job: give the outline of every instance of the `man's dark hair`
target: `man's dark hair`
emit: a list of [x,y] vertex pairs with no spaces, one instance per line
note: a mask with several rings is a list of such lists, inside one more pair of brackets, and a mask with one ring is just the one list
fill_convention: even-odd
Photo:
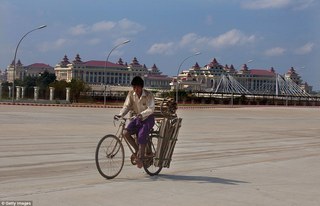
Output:
[[139,76],[136,76],[132,79],[131,84],[133,86],[141,86],[143,88],[144,87],[144,83],[143,79]]

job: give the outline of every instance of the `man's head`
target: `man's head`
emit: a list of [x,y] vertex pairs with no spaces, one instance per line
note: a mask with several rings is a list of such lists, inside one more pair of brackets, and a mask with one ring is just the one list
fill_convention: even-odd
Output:
[[139,76],[136,76],[132,79],[131,84],[133,86],[141,86],[143,88],[144,87],[144,83],[143,79]]
[[142,90],[144,86],[144,82],[142,78],[139,76],[135,76],[131,82],[131,84],[135,93],[140,97],[142,94]]

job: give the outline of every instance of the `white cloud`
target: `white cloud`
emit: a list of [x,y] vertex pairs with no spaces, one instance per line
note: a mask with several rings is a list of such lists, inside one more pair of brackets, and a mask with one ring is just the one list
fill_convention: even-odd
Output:
[[70,34],[79,36],[80,35],[84,35],[90,33],[112,32],[117,36],[122,35],[134,35],[144,30],[146,28],[138,23],[136,23],[125,18],[115,22],[117,21],[102,21],[91,24],[93,25],[88,25],[80,24],[70,28],[69,31]]
[[287,49],[285,49],[281,47],[275,47],[270,49],[269,49],[265,51],[265,55],[268,56],[280,56],[284,54],[286,50]]
[[182,36],[180,41],[176,42],[162,43],[157,43],[151,46],[147,53],[152,54],[173,54],[176,50],[181,49],[187,49],[191,51],[197,51],[210,48],[210,47],[220,49],[226,48],[232,46],[238,46],[246,44],[255,42],[256,40],[255,35],[247,35],[237,29],[233,29],[217,37],[211,37],[201,36],[195,33],[189,33]]
[[75,26],[70,28],[69,30],[72,35],[82,35],[86,33],[87,33],[88,28],[86,28],[86,26],[82,24],[78,25]]
[[277,8],[281,8],[289,5],[290,4],[290,0],[249,0],[251,1],[247,1],[242,4],[243,7],[249,9],[262,9]]
[[287,8],[292,8],[295,10],[299,10],[307,8],[311,6],[314,1],[315,0],[248,0],[242,3],[242,7],[248,9],[268,9]]
[[231,46],[241,45],[249,43],[253,43],[256,39],[255,35],[252,35],[248,36],[242,32],[236,29],[233,29],[221,35],[216,38],[213,39],[208,43],[214,47],[218,48],[222,48],[226,47]]
[[116,24],[115,22],[109,21],[103,21],[95,23],[94,23],[91,28],[92,32],[99,32],[108,31],[114,28]]
[[301,55],[307,54],[311,52],[312,52],[314,45],[315,44],[310,42],[308,43],[307,43],[301,47],[295,50],[295,53]]
[[41,45],[40,44],[39,50],[43,52],[49,51],[52,50],[57,50],[66,46],[70,41],[68,41],[68,40],[64,38],[60,38],[55,41],[51,42],[46,42]]
[[174,52],[174,45],[176,45],[172,42],[168,42],[170,43],[159,43],[153,44],[147,52],[147,53],[152,54],[167,54],[167,55],[175,53]]
[[293,8],[296,10],[302,10],[307,8],[311,6],[312,6],[313,2],[316,2],[313,0],[297,0],[296,3],[295,7]]
[[190,47],[193,48],[192,50],[195,48],[199,48],[203,47],[208,46],[211,40],[212,42],[213,37],[206,37],[200,36],[194,33],[189,33],[185,35],[184,35],[179,42],[179,46],[182,48]]
[[[302,46],[294,50],[294,53],[300,55],[304,55],[309,53],[312,52],[312,51],[314,47],[314,43],[309,42]],[[268,56],[280,56],[284,54],[288,51],[284,48],[280,47],[275,47],[270,49],[269,49],[264,52],[265,55]]]
[[[69,29],[65,38],[69,41],[65,41],[69,46],[79,44],[85,44],[91,46],[95,46],[103,43],[107,41],[112,44],[116,45],[128,39],[132,39],[137,34],[145,29],[145,27],[138,23],[125,18],[118,21],[98,21],[94,23],[90,24],[79,24],[74,26]],[[41,46],[41,51],[53,50],[58,49],[59,43],[63,40],[61,39],[55,42],[45,43]]]
[[210,37],[200,36],[194,33],[191,33],[184,35],[179,43],[180,47],[191,47],[189,46],[196,47],[206,47],[210,46],[216,48],[223,48],[231,46],[241,45],[249,43],[253,43],[256,39],[255,35],[251,35],[249,36],[240,31],[236,29],[233,29],[217,37]]
[[57,40],[53,43],[53,47],[55,48],[59,48],[65,45],[67,41],[67,39],[61,38]]
[[141,25],[140,24],[129,20],[125,18],[126,19],[123,19],[116,23],[118,24],[116,25],[122,33],[127,34],[136,34],[146,29],[145,28],[145,27]]
[[180,43],[181,48],[182,47],[186,46],[190,44],[194,44],[200,37],[197,34],[193,33],[189,33],[185,35],[181,38],[179,45]]

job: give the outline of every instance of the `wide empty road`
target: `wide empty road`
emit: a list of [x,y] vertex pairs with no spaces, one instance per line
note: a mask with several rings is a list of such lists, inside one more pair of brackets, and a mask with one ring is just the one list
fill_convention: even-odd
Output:
[[190,205],[194,206],[207,205],[239,206],[264,205],[268,206],[299,205],[320,206],[320,108],[272,107],[221,108],[193,109],[178,109],[178,115],[183,118],[182,125],[170,168],[162,170],[159,176],[150,177],[143,171],[130,164],[129,155],[127,151],[125,165],[120,175],[112,180],[103,179],[97,171],[94,160],[95,148],[100,138],[107,133],[114,133],[117,129],[113,126],[112,117],[120,111],[116,108],[91,108],[0,105],[0,205],[8,201],[33,201],[33,206],[108,205],[163,205]]

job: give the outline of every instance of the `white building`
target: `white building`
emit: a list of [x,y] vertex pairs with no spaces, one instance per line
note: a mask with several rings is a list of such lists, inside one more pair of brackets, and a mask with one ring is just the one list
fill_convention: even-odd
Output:
[[46,71],[50,73],[54,73],[54,68],[47,64],[41,63],[35,63],[27,66],[23,66],[23,65],[19,59],[16,65],[14,78],[13,76],[14,72],[14,62],[11,63],[7,68],[7,81],[9,82],[13,82],[13,78],[22,80],[26,77],[29,76],[33,77],[38,76],[44,72]]
[[[177,77],[173,78],[173,80],[170,84],[172,89],[177,89],[177,82],[179,90],[200,91],[218,91],[220,86],[230,87],[234,87],[236,83],[242,89],[244,89],[250,93],[259,94],[275,94],[276,92],[277,77],[278,75],[273,68],[268,70],[264,69],[249,69],[245,63],[239,71],[236,70],[233,65],[229,66],[227,65],[223,66],[214,58],[210,63],[202,67],[200,67],[197,62],[193,67],[188,70],[182,71]],[[284,76],[285,79],[290,79],[301,88],[304,92],[310,93],[312,89],[307,83],[303,83],[300,77],[293,68],[290,68],[288,72]],[[229,82],[229,84],[223,83],[224,85],[221,84],[226,78]],[[233,89],[227,88],[230,92]]]
[[170,83],[172,79],[166,75],[162,75],[158,68],[154,65],[150,70],[144,65],[140,64],[135,56],[130,64],[124,63],[121,58],[115,63],[103,61],[92,60],[83,62],[80,57],[78,53],[74,59],[71,63],[66,55],[65,55],[62,61],[56,65],[54,69],[57,80],[64,80],[69,82],[73,79],[78,79],[82,80],[90,85],[113,85],[130,86],[131,81],[134,76],[140,76],[144,79],[146,87],[166,89],[170,88]]

